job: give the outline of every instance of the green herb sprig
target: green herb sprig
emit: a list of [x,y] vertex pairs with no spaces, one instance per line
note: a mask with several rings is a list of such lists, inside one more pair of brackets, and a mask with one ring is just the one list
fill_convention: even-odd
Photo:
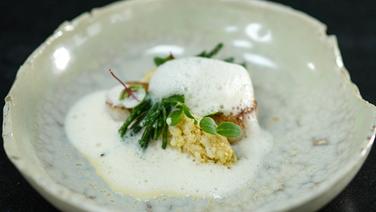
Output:
[[133,109],[128,117],[120,128],[119,133],[122,138],[129,132],[131,136],[139,133],[143,128],[144,130],[141,137],[139,141],[140,146],[145,149],[148,145],[151,140],[156,140],[162,136],[162,147],[164,150],[167,146],[168,132],[168,125],[173,126],[179,123],[184,115],[195,120],[196,123],[196,120],[185,103],[185,99],[183,95],[173,95],[167,98],[163,98],[161,101],[153,102],[148,94],[141,103]]
[[[205,50],[196,55],[197,57],[210,58],[214,57],[216,55],[223,49],[224,45],[223,43],[218,43],[214,48],[209,51]],[[171,60],[175,59],[175,57],[171,52],[168,56],[164,57],[155,57],[154,59],[154,63],[157,67]],[[222,60],[229,63],[233,63],[237,64],[234,57],[229,57]],[[238,63],[245,68],[246,68],[246,63],[244,62],[242,63]]]
[[119,100],[123,100],[129,97],[130,97],[130,96],[129,92],[130,92],[134,95],[136,94],[133,94],[139,91],[140,90],[145,88],[143,86],[138,84],[133,84],[135,85],[128,85],[128,89],[129,91],[128,91],[125,89],[123,89],[119,96]]
[[[185,103],[185,99],[183,95],[173,95],[167,98],[163,98],[161,101],[153,102],[152,101],[149,95],[147,95],[142,102],[133,109],[128,117],[120,128],[119,133],[122,138],[128,133],[132,136],[138,133],[143,129],[142,135],[138,142],[141,148],[146,149],[151,140],[157,140],[162,136],[162,144],[161,146],[164,150],[167,146],[168,140],[168,126],[176,126],[183,118],[185,116],[194,120],[197,125],[197,121],[186,104]],[[241,136],[241,127],[231,122],[223,122],[217,125],[213,118],[206,116],[200,120],[199,125],[202,130],[208,133],[216,135],[221,135],[230,138],[235,138]]]
[[128,97],[132,96],[134,99],[138,100],[138,99],[135,95],[135,93],[134,95],[135,90],[131,88],[118,77],[115,75],[111,69],[108,69],[108,71],[114,79],[118,81],[124,88],[124,89],[121,94],[119,98],[122,99],[123,97],[123,100],[126,96]]
[[222,43],[218,43],[213,49],[208,52],[206,51],[205,50],[195,56],[207,58],[211,58],[217,54],[218,54],[218,53],[224,46],[224,44]]

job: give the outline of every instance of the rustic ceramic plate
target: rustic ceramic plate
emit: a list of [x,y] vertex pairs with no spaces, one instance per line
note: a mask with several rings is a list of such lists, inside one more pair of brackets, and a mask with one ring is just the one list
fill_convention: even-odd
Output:
[[[180,0],[136,0],[116,3],[84,14],[70,22],[63,23],[50,38],[39,47],[20,68],[15,82],[6,100],[4,111],[3,137],[7,155],[24,176],[43,196],[60,209],[70,211],[82,210],[91,211],[128,211],[132,210],[161,211],[169,210],[190,211],[194,210],[211,211],[271,211],[290,210],[303,211],[314,210],[326,203],[345,187],[359,169],[370,150],[375,134],[376,111],[374,106],[362,99],[356,86],[352,84],[344,67],[334,36],[327,36],[324,25],[302,13],[283,6],[267,2],[240,0],[233,1],[219,0],[184,1]],[[64,129],[65,115],[72,104],[85,94],[114,85],[113,81],[104,72],[108,67],[122,71],[123,79],[138,79],[153,66],[152,57],[172,52],[178,56],[191,55],[205,48],[209,48],[219,42],[225,42],[226,48],[222,55],[233,55],[240,60],[246,61],[255,86],[255,91],[259,106],[260,125],[274,136],[273,148],[256,174],[256,178],[251,186],[222,199],[163,198],[150,200],[146,202],[112,192],[88,163],[68,142]]]

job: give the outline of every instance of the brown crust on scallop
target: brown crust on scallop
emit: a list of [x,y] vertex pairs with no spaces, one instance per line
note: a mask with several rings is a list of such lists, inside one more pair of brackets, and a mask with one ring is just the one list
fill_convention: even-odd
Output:
[[[232,122],[238,125],[243,129],[245,129],[245,125],[244,120],[247,114],[249,114],[255,111],[257,107],[257,102],[255,101],[253,101],[252,106],[246,108],[236,115],[227,115],[227,116],[222,113],[214,114],[212,117],[218,124],[224,122]],[[239,140],[240,138],[244,136],[244,134],[237,138],[233,138],[229,139],[229,141],[232,145],[233,144]]]
[[130,109],[124,107],[124,106],[113,105],[113,103],[108,101],[104,102],[106,103],[106,105],[114,109],[121,110],[125,110],[123,111],[128,110]]
[[244,129],[245,128],[244,121],[245,115],[251,113],[256,110],[257,104],[254,100],[252,106],[248,107],[244,109],[239,113],[235,115],[229,115],[227,116],[222,113],[218,113],[213,115],[212,118],[218,123],[224,122],[227,121],[232,122],[238,125],[242,128]]
[[227,115],[227,116],[222,113],[215,114],[211,117],[218,123],[225,122],[227,122],[225,121],[232,122],[238,125],[242,128],[244,129],[245,128],[244,121],[245,115],[246,115],[255,111],[257,106],[256,100],[255,102],[254,100],[252,106],[246,108],[236,115]]

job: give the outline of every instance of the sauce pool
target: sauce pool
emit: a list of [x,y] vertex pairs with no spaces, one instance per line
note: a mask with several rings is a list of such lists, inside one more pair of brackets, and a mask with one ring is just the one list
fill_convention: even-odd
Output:
[[70,109],[65,122],[66,132],[70,141],[75,147],[90,163],[95,169],[97,174],[116,192],[142,199],[148,199],[163,196],[188,196],[210,198],[220,198],[251,184],[264,155],[271,149],[271,136],[259,128],[256,119],[247,120],[247,137],[243,139],[233,147],[239,160],[230,168],[215,164],[202,164],[194,161],[188,156],[172,148],[162,149],[160,141],[153,141],[145,151],[140,149],[137,141],[140,136],[127,137],[123,142],[117,132],[122,123],[112,120],[105,107],[106,91],[98,91],[84,97]]

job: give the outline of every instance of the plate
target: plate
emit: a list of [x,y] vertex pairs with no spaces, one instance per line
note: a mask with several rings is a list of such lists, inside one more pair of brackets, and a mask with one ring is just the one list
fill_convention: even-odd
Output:
[[[335,37],[327,35],[325,25],[302,13],[281,5],[262,1],[226,0],[175,1],[171,0],[136,0],[116,3],[81,15],[72,21],[63,23],[27,60],[20,68],[13,86],[6,100],[4,111],[3,136],[6,154],[34,188],[59,209],[69,211],[158,211],[168,209],[175,211],[237,211],[241,210],[254,211],[311,211],[319,208],[329,201],[345,187],[361,167],[371,148],[375,135],[376,108],[362,99],[357,88],[351,81],[342,61]],[[144,201],[112,192],[83,157],[68,142],[64,129],[64,121],[69,108],[79,99],[90,92],[111,87],[114,81],[104,72],[109,68],[116,69],[124,80],[138,80],[153,66],[152,61],[154,56],[172,53],[179,57],[187,56],[212,47],[219,42],[223,42],[226,48],[220,55],[232,55],[239,60],[245,61],[252,77],[259,110],[258,115],[260,125],[274,136],[273,148],[257,171],[255,180],[251,186],[222,199],[172,198],[161,198]]]

